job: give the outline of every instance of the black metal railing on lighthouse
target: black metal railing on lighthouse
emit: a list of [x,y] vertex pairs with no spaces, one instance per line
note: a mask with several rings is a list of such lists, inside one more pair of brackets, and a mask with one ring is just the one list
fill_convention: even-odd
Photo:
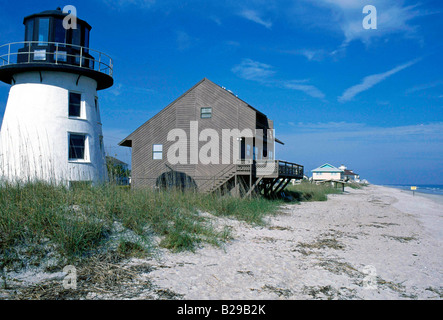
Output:
[[113,77],[113,62],[111,57],[102,52],[89,48],[71,44],[53,42],[31,41],[24,41],[10,43],[0,46],[0,67],[24,64],[40,64],[67,65],[96,71],[107,75]]

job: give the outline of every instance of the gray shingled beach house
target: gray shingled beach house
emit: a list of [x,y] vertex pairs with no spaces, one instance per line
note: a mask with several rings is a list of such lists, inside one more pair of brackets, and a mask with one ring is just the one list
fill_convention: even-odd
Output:
[[[284,144],[273,136],[273,121],[229,91],[204,78],[190,89],[142,125],[122,141],[118,145],[132,148],[132,187],[142,187],[165,188],[173,186],[180,188],[192,188],[201,192],[229,192],[238,196],[248,196],[255,193],[271,196],[281,192],[292,179],[303,179],[303,166],[285,161],[275,160],[274,142]],[[233,134],[226,139],[226,132]],[[247,132],[254,132],[251,137]],[[177,156],[181,151],[181,159]]]

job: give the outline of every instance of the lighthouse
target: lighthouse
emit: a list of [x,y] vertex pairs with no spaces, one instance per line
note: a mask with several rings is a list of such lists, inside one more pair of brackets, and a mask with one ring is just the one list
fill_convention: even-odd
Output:
[[0,46],[0,80],[11,85],[0,132],[0,181],[18,182],[43,181],[59,184],[68,184],[89,181],[95,184],[104,181],[107,177],[100,110],[100,102],[97,92],[113,86],[113,61],[108,55],[90,48],[89,44],[91,27],[86,21],[76,18],[75,28],[67,28],[64,22],[68,15],[58,8],[24,17],[25,33],[24,41],[11,43]]

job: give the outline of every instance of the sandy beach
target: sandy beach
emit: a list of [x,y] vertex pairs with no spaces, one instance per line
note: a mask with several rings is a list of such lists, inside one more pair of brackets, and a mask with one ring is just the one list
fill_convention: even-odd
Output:
[[[266,226],[253,226],[231,219],[213,217],[217,226],[230,226],[233,237],[221,248],[208,245],[193,252],[173,253],[165,249],[159,249],[154,256],[146,259],[132,259],[116,265],[112,263],[107,265],[100,260],[98,266],[103,274],[112,272],[116,274],[114,287],[100,288],[91,280],[78,291],[61,289],[64,273],[15,275],[21,277],[22,285],[31,281],[36,289],[27,290],[39,299],[171,299],[204,300],[210,299],[233,300],[254,299],[258,300],[343,299],[443,299],[443,204],[428,196],[392,188],[377,186],[369,186],[361,189],[346,188],[343,194],[328,195],[328,201],[284,205],[280,214],[268,217]],[[11,294],[9,290],[1,295],[6,298]],[[17,298],[30,298],[19,294]]]
[[[330,196],[327,202],[309,202],[287,205],[281,214],[270,218],[266,227],[252,227],[240,222],[229,220],[219,221],[233,226],[234,239],[225,245],[223,249],[210,247],[201,248],[195,253],[184,253],[174,254],[164,249],[156,260],[132,260],[129,265],[149,263],[154,270],[141,276],[184,299],[376,299],[441,299],[443,295],[443,252],[442,247],[443,233],[443,205],[417,193],[413,196],[410,192],[379,186],[369,186],[359,190],[349,189],[343,194]],[[148,298],[150,293],[141,293],[136,299]]]

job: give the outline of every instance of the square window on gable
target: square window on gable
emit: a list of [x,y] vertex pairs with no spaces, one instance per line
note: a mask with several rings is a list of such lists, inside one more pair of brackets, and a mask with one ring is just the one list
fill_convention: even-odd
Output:
[[153,156],[153,160],[162,160],[163,158],[163,145],[161,144],[154,144],[153,147],[152,152]]
[[201,108],[201,119],[205,119],[212,118],[212,108],[210,107],[203,107],[205,108]]

